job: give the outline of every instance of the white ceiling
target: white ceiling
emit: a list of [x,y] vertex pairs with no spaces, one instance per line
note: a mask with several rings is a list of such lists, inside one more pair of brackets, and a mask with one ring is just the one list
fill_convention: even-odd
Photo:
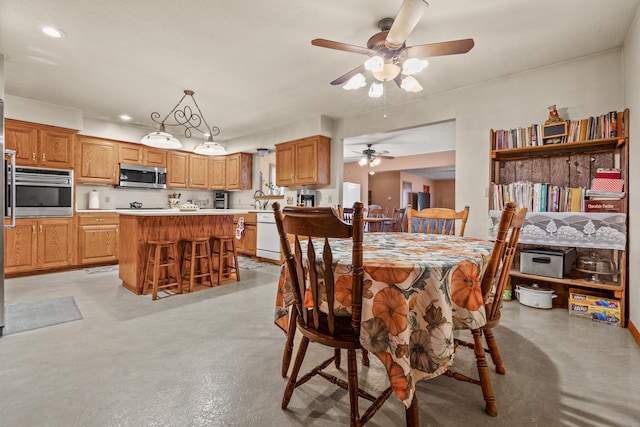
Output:
[[[120,114],[128,113],[141,128],[156,128],[149,116],[151,112],[168,113],[186,89],[192,89],[208,123],[222,128],[218,140],[222,142],[320,115],[341,118],[382,108],[383,99],[369,99],[365,90],[345,91],[328,83],[361,64],[364,56],[311,46],[311,39],[322,38],[363,46],[376,31],[379,19],[396,16],[401,0],[327,0],[321,1],[263,0],[259,1],[131,0],[88,1],[84,0],[0,0],[0,52],[5,54],[5,90],[7,94],[81,109],[86,116],[116,122]],[[387,92],[386,104],[393,105],[436,93],[575,58],[621,47],[640,0],[482,0],[431,0],[425,14],[406,42],[410,45],[466,38],[474,38],[475,46],[468,54],[431,58],[429,67],[417,78],[425,90],[418,94],[410,94],[392,85]],[[399,157],[407,148],[432,147],[431,138],[418,133],[416,143],[408,142],[406,131],[399,140],[383,134],[373,137],[379,147]],[[40,33],[40,27],[48,24],[63,29],[67,37],[53,40]],[[364,137],[351,140],[345,150],[352,151],[367,142]]]

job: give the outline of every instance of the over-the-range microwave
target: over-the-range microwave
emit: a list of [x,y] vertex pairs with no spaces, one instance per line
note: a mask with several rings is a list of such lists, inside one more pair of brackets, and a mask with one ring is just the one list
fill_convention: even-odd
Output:
[[167,169],[163,167],[157,167],[122,163],[120,164],[119,179],[119,183],[116,187],[131,188],[166,189],[166,179]]

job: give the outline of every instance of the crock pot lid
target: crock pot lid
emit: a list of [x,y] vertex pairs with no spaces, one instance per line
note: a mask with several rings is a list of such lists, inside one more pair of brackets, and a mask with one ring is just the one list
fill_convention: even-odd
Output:
[[533,284],[535,285],[517,285],[517,288],[526,290],[527,291],[535,292],[545,294],[551,293],[555,292],[552,289],[541,287],[537,285]]

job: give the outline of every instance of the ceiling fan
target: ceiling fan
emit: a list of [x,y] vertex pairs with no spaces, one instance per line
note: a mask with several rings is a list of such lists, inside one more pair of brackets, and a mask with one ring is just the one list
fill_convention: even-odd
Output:
[[371,148],[373,144],[367,144],[367,148],[361,152],[353,152],[364,156],[358,162],[360,166],[368,165],[371,167],[375,167],[380,163],[380,159],[394,159],[394,157],[386,155],[390,152],[386,151],[387,150],[377,151]]
[[418,92],[423,89],[413,75],[424,69],[429,63],[423,58],[468,53],[474,45],[473,39],[465,39],[410,46],[406,47],[406,39],[413,30],[424,13],[428,4],[425,0],[404,0],[395,19],[391,18],[384,18],[378,22],[378,27],[381,31],[373,35],[367,42],[367,48],[324,39],[314,39],[311,43],[316,46],[338,50],[370,56],[362,65],[332,81],[331,85],[339,85],[347,82],[343,87],[348,90],[362,87],[366,85],[365,71],[371,71],[376,80],[371,86],[369,92],[369,97],[380,97],[384,91],[382,82],[394,80],[398,86],[410,92]]

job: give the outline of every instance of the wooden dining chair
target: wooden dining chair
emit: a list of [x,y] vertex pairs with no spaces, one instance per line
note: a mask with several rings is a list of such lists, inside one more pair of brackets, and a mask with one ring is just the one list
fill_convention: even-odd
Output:
[[348,223],[352,223],[352,221],[354,213],[354,209],[345,207],[345,208],[342,209],[342,213],[341,217],[344,221]]
[[[495,241],[480,285],[485,304],[486,324],[480,328],[472,329],[473,344],[456,338],[454,345],[455,350],[461,346],[474,349],[479,379],[475,379],[449,369],[445,374],[456,379],[480,385],[486,405],[485,410],[490,416],[496,416],[497,412],[485,354],[489,353],[498,373],[504,374],[503,363],[492,331],[499,323],[502,298],[509,276],[520,234],[528,209],[524,208],[516,212],[516,205],[512,202],[508,202],[501,216]],[[488,348],[484,348],[481,335],[484,335]]]
[[389,229],[384,231],[400,232],[404,231],[405,208],[394,208],[391,216],[391,220],[389,225]]
[[[427,208],[420,211],[414,210],[410,204],[407,208],[407,221],[408,223],[407,232],[414,232],[432,234],[436,234],[455,235],[456,225],[456,221],[460,220],[459,229],[459,236],[463,236],[469,213],[469,206],[467,206],[461,211],[456,211],[452,209],[444,208]],[[417,224],[413,224],[413,218],[418,218]]]
[[[392,393],[391,387],[386,388],[378,397],[359,389],[356,351],[362,348],[360,344],[360,326],[363,292],[363,237],[364,227],[362,203],[358,202],[354,205],[353,224],[348,224],[338,217],[332,208],[302,208],[286,207],[281,213],[279,205],[274,204],[274,213],[287,268],[287,273],[292,287],[297,315],[296,324],[302,335],[296,358],[283,395],[282,408],[286,410],[295,389],[317,375],[348,391],[350,400],[350,426],[361,426],[370,419]],[[335,316],[334,309],[337,299],[334,281],[332,250],[329,242],[330,238],[352,239],[351,279],[352,297],[350,316]],[[298,375],[310,342],[317,343],[334,349],[334,355],[298,379]],[[324,371],[327,366],[335,362],[341,348],[347,350],[347,382]],[[418,426],[418,411],[416,402],[406,412],[408,426]],[[361,417],[358,406],[359,396],[372,402]],[[323,313],[319,306],[324,303],[324,294],[329,313]],[[314,267],[305,269],[305,258]],[[293,235],[293,254],[289,239]],[[323,245],[316,249],[314,243]],[[302,251],[306,241],[306,250]],[[308,280],[309,288],[305,287]]]
[[[367,217],[370,218],[385,218],[387,215],[387,210],[383,208],[380,207],[376,208],[370,208]],[[368,223],[368,231],[375,232],[380,231],[384,231],[384,223],[380,222],[373,223]]]

